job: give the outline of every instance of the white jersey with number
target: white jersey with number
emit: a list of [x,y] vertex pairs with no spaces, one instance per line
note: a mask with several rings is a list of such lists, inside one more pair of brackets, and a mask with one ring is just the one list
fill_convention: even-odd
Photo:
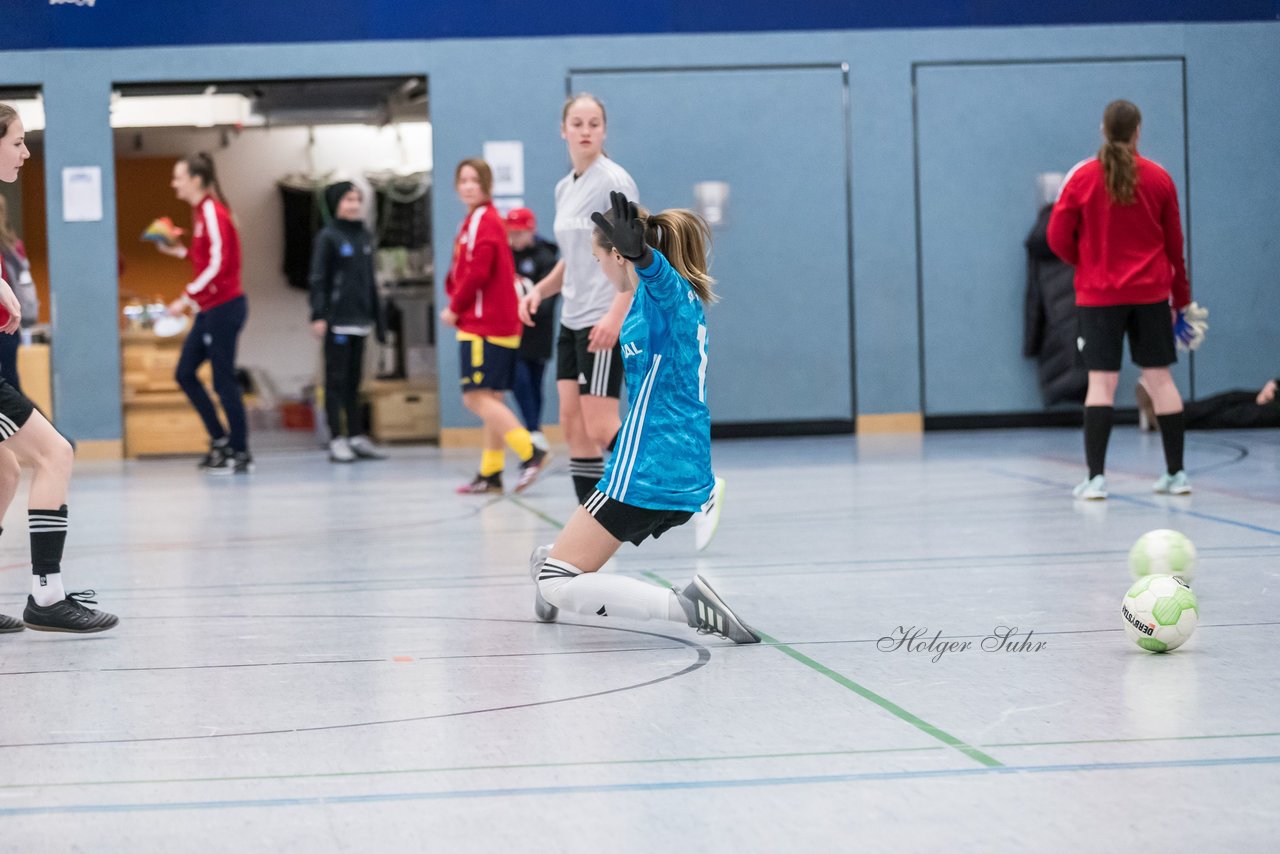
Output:
[[576,177],[571,173],[558,182],[555,191],[556,213],[554,231],[565,265],[562,293],[561,324],[573,330],[585,329],[594,325],[607,313],[617,292],[592,255],[592,237],[594,229],[590,214],[610,210],[610,191],[621,191],[632,201],[638,201],[638,191],[634,181],[624,168],[604,156],[600,156],[585,172]]

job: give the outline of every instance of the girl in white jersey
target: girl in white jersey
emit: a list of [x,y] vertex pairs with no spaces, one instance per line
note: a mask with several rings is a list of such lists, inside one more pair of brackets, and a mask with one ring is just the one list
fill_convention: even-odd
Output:
[[[632,200],[639,198],[636,184],[627,171],[603,153],[608,128],[604,104],[593,95],[583,93],[570,97],[563,106],[561,133],[567,144],[573,170],[556,185],[555,233],[562,259],[521,301],[519,311],[522,322],[530,327],[543,298],[562,293],[561,328],[557,346],[557,387],[560,403],[560,421],[570,453],[570,470],[579,504],[589,497],[604,472],[604,451],[612,449],[621,424],[618,406],[624,375],[618,336],[632,297],[611,285],[592,255],[593,213],[609,209],[611,192],[620,192]],[[724,482],[718,478],[704,511],[695,515],[695,538],[698,550],[706,548],[718,526]]]
[[573,170],[556,185],[554,233],[561,250],[561,260],[521,301],[519,311],[522,322],[531,327],[542,299],[562,293],[561,328],[557,346],[557,387],[560,403],[560,421],[570,453],[570,469],[579,503],[589,495],[604,471],[604,450],[611,447],[620,427],[619,400],[623,379],[623,366],[617,338],[632,296],[615,290],[592,257],[592,213],[609,208],[610,191],[620,191],[635,199],[638,194],[635,183],[626,170],[605,155],[606,119],[603,104],[592,95],[578,94],[564,103],[561,133],[567,144]]
[[698,574],[683,591],[653,586],[636,579],[598,572],[625,541],[640,544],[688,521],[709,498],[713,485],[710,445],[710,414],[705,400],[709,337],[702,305],[715,300],[707,258],[711,232],[704,221],[691,211],[673,210],[650,216],[615,191],[608,215],[595,214],[594,260],[617,291],[635,296],[621,331],[628,381],[629,409],[616,452],[598,486],[574,514],[553,545],[535,548],[529,565],[535,585],[535,614],[541,621],[555,621],[560,607],[587,616],[672,620],[746,645],[761,640]]

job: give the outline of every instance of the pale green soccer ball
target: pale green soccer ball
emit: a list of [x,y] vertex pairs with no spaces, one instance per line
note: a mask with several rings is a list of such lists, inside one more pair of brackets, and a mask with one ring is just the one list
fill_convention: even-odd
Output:
[[1121,604],[1126,633],[1139,647],[1152,652],[1166,652],[1178,648],[1190,638],[1198,624],[1198,605],[1196,596],[1184,580],[1170,575],[1147,575],[1135,582],[1127,592]]
[[1181,578],[1189,583],[1192,578],[1197,559],[1196,549],[1191,541],[1182,533],[1168,529],[1158,529],[1147,532],[1136,541],[1129,553],[1129,566],[1135,578],[1163,574]]

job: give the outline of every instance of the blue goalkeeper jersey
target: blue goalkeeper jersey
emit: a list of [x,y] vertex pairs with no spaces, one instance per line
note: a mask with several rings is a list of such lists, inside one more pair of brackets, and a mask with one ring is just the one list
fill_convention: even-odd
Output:
[[597,488],[614,500],[647,509],[698,511],[709,498],[714,482],[710,452],[710,417],[706,403],[707,329],[701,299],[660,252],[653,250],[653,261],[644,269],[637,268],[639,282],[620,334],[630,410],[621,428],[612,457]]

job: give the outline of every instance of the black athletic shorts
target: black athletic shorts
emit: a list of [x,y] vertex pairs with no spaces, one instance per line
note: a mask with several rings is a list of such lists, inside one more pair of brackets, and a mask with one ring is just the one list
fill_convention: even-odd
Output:
[[33,403],[4,379],[0,377],[0,441],[7,439],[25,425],[35,408]]
[[582,505],[605,529],[612,536],[619,541],[630,542],[638,546],[650,536],[656,539],[669,530],[684,524],[693,516],[693,512],[673,510],[656,510],[634,506],[611,499],[597,488]]
[[1168,367],[1177,361],[1170,306],[1167,302],[1138,305],[1092,306],[1078,306],[1078,331],[1077,348],[1081,363],[1089,371],[1119,371],[1122,363],[1124,337],[1128,335],[1132,362],[1142,368]]
[[518,337],[498,339],[468,336],[465,340],[459,340],[459,357],[461,388],[463,392],[484,389],[506,391],[512,389],[519,342]]
[[589,338],[592,327],[580,330],[573,330],[562,325],[557,343],[557,380],[574,380],[578,382],[580,394],[619,398],[623,385],[624,373],[620,344],[616,344],[610,351],[588,352]]

